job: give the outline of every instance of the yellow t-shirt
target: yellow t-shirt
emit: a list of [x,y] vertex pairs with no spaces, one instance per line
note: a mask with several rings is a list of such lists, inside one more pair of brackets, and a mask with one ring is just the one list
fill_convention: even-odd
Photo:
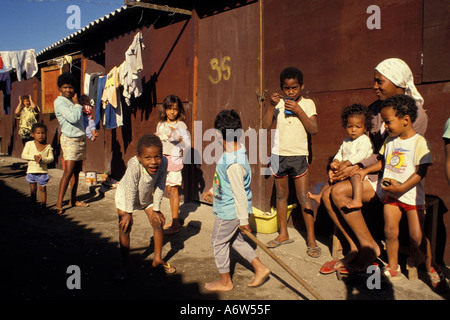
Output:
[[[272,153],[282,156],[305,156],[309,155],[308,148],[308,143],[307,132],[299,118],[294,115],[285,115],[284,100],[282,100],[275,106],[274,116],[277,120],[274,145],[272,149]],[[312,116],[317,115],[315,105],[313,100],[304,98],[302,97],[298,103],[309,118]]]

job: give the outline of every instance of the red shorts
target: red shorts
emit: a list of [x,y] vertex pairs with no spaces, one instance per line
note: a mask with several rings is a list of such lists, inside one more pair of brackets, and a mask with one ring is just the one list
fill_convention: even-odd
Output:
[[412,205],[406,204],[391,196],[387,195],[384,200],[383,204],[388,204],[396,206],[405,211],[409,211],[413,210],[417,211],[421,211],[425,210],[425,205]]

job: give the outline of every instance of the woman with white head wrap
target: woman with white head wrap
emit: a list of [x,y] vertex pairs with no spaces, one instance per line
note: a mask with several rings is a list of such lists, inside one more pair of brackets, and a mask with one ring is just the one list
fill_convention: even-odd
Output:
[[[405,94],[415,99],[418,110],[418,116],[413,125],[414,130],[424,136],[427,126],[428,118],[423,108],[424,100],[418,91],[414,83],[413,75],[408,65],[403,60],[396,58],[391,58],[383,61],[376,66],[375,71],[375,80],[374,89],[379,100],[383,100],[396,94]],[[388,134],[384,134],[384,127],[379,113],[380,109],[380,101],[377,102],[369,107],[373,111],[374,119],[373,128],[371,132],[371,138],[375,138],[374,143],[377,151]],[[372,135],[381,133],[381,137],[372,137]]]
[[[353,188],[348,178],[352,171],[360,167],[367,167],[377,162],[377,154],[387,134],[384,129],[380,113],[381,102],[389,97],[400,94],[405,94],[413,97],[416,101],[418,109],[418,116],[413,125],[415,131],[424,135],[427,125],[428,118],[423,108],[424,100],[415,86],[411,70],[405,62],[396,58],[383,60],[375,69],[375,83],[373,87],[378,98],[369,108],[373,115],[372,127],[369,136],[374,146],[374,155],[365,160],[338,173],[332,178],[336,181],[344,180],[333,185],[329,194],[324,192],[321,199],[333,221],[345,237],[349,244],[349,251],[343,260],[331,260],[324,264],[320,271],[325,274],[333,272],[338,269],[342,272],[365,272],[368,266],[376,260],[380,253],[380,248],[370,233],[360,209],[348,211],[343,211],[343,205],[353,194]],[[378,182],[378,175],[369,175],[367,180],[363,180],[363,203],[371,202],[376,199],[383,201],[384,196]],[[354,241],[342,224],[338,216],[342,217],[358,241]]]

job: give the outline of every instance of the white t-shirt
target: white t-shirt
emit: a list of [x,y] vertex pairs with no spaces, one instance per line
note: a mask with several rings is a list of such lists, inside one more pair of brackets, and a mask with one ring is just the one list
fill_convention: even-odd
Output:
[[348,160],[353,165],[360,162],[369,157],[373,154],[373,150],[372,143],[370,139],[367,135],[364,134],[357,138],[358,139],[353,140],[349,137],[344,140],[333,160],[337,160],[340,162]]
[[[424,164],[432,164],[432,158],[430,149],[426,140],[422,135],[417,134],[412,137],[404,140],[397,137],[387,137],[379,152],[385,159],[385,166],[383,174],[383,178],[387,178],[394,179],[401,183],[405,182],[410,176],[416,172],[416,166]],[[408,191],[401,195],[395,194],[389,194],[404,203],[410,205],[424,205],[425,201],[424,178],[419,183]]]
[[[279,103],[275,106],[274,116],[277,120],[277,126],[275,134],[274,145],[272,149],[272,153],[282,156],[306,156],[309,154],[307,132],[299,118],[294,115],[285,115],[285,102],[281,99]],[[317,114],[315,105],[312,99],[301,98],[301,99],[298,103],[309,118]]]

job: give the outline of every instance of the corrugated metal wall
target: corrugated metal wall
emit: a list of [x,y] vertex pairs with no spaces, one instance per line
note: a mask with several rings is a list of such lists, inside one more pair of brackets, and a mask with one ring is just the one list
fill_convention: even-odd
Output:
[[[259,131],[263,109],[255,93],[267,90],[267,96],[279,89],[279,73],[285,67],[293,65],[303,70],[305,79],[305,96],[314,100],[318,111],[319,133],[312,138],[313,161],[310,170],[310,189],[326,181],[326,163],[336,151],[345,135],[339,120],[341,110],[346,105],[357,102],[368,105],[376,99],[372,91],[374,67],[385,58],[398,57],[406,61],[413,71],[418,88],[425,99],[425,104],[429,117],[429,124],[426,136],[432,148],[434,164],[428,172],[426,187],[427,193],[438,195],[450,207],[450,192],[444,177],[442,132],[445,121],[450,115],[450,71],[448,57],[450,50],[449,31],[450,25],[449,1],[397,0],[352,1],[348,0],[262,0],[219,12],[212,10],[196,15],[195,10],[191,19],[164,25],[159,28],[145,27],[116,36],[105,43],[105,66],[87,61],[86,72],[102,71],[106,72],[124,61],[124,54],[137,31],[141,31],[144,39],[144,94],[125,110],[126,122],[122,128],[102,131],[99,141],[88,144],[88,159],[85,164],[85,169],[100,171],[109,170],[118,178],[124,173],[126,161],[134,155],[136,142],[141,134],[155,131],[157,121],[155,107],[169,94],[177,94],[183,101],[188,113],[186,121],[193,139],[194,156],[205,156],[210,137],[203,136],[206,130],[213,127],[214,118],[220,110],[233,108],[239,111],[245,131],[250,128]],[[203,192],[211,187],[215,165],[203,163],[187,167],[184,174],[187,184],[184,193],[187,199],[200,199]],[[252,166],[254,206],[269,211],[274,196],[273,179],[259,175],[264,166],[260,161]],[[2,137],[2,151],[9,150],[16,156],[20,156],[21,143],[11,115],[0,117],[0,133]],[[33,90],[33,83],[29,81],[13,83],[12,110],[17,104],[19,95]],[[366,12],[370,4],[380,7],[381,29],[368,29],[367,22],[372,13]],[[56,137],[57,120],[44,114],[41,118],[49,125],[49,139]],[[442,219],[446,227],[450,227],[450,214],[445,214]],[[447,262],[450,257],[450,244],[447,236]],[[39,80],[34,87],[40,96]],[[249,151],[253,145],[247,141],[246,146]],[[291,202],[296,200],[291,191]]]

